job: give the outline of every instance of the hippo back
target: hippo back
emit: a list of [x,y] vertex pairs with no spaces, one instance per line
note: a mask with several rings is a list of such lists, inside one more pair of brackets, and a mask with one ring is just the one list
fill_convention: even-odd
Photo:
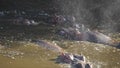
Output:
[[96,43],[107,44],[112,44],[111,40],[112,42],[112,39],[106,35],[103,34],[99,32],[93,31],[86,31],[88,32],[83,32],[82,35],[81,39],[83,40],[81,41],[87,41]]
[[51,50],[57,52],[62,52],[63,51],[62,48],[56,45],[52,44],[49,43],[41,40],[32,40],[31,42],[36,44],[46,49]]
[[112,41],[111,43],[112,39],[106,35],[103,34],[99,32],[94,32],[95,36],[96,36],[97,40],[98,43],[107,44],[112,44]]

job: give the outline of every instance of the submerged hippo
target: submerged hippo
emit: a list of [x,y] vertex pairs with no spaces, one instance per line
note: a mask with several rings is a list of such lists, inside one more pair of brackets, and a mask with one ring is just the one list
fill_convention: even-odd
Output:
[[51,43],[40,40],[32,40],[31,42],[36,44],[46,49],[51,50],[56,52],[60,52],[61,53],[63,51],[62,48],[56,45],[52,44]]
[[60,53],[62,54],[58,56],[57,61],[59,63],[69,63],[67,64],[73,63],[78,61],[82,61],[85,62],[85,57],[81,55],[74,54],[68,53]]
[[85,61],[85,57],[81,55],[73,54],[66,53],[62,53],[62,54],[58,56],[57,61],[59,63],[66,63],[71,65],[71,68],[91,68],[92,66]]

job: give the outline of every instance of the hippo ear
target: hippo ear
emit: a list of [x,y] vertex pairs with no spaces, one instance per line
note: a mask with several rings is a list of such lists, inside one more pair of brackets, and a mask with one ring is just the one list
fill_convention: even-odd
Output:
[[80,63],[79,63],[75,65],[75,68],[83,68],[82,64]]
[[120,43],[115,47],[118,48],[120,49]]
[[86,68],[91,68],[90,64],[86,64],[85,67]]

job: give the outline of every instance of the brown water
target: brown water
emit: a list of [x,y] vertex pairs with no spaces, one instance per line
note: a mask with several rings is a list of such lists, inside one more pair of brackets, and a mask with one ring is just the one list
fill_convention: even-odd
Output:
[[31,44],[28,43],[24,44],[26,43],[22,44],[24,43],[18,45],[21,45],[17,47],[17,44],[16,47],[10,48],[5,48],[4,50],[4,48],[0,50],[0,62],[1,60],[0,64],[0,68],[54,68],[52,67],[60,68],[60,66],[56,64],[54,60],[51,59],[55,59],[57,56],[57,54],[51,51],[43,49],[44,48],[41,48],[38,46]]
[[[88,63],[89,61],[93,66],[93,68],[120,68],[120,49],[117,49],[113,47],[105,45],[92,43],[86,42],[71,41],[65,40],[61,38],[60,38],[54,34],[54,31],[50,26],[49,30],[47,25],[47,28],[43,27],[43,28],[39,26],[40,27],[34,27],[34,30],[29,28],[25,28],[24,30],[20,30],[24,28],[18,27],[14,29],[14,27],[9,27],[12,29],[8,30],[9,28],[4,29],[6,30],[1,30],[0,33],[1,37],[3,37],[5,38],[0,41],[2,46],[0,46],[0,68],[67,68],[63,66],[62,65],[64,64],[59,64],[55,63],[55,60],[59,54],[58,54],[55,52],[42,48],[35,44],[28,42],[28,40],[26,41],[25,39],[43,39],[52,43],[53,41],[61,47],[67,51],[73,53],[81,54],[85,56]],[[49,34],[47,33],[48,31],[49,33]],[[16,40],[13,40],[14,39]]]
[[76,42],[75,43],[79,45],[74,45],[73,47],[73,44],[70,48],[70,50],[68,49],[70,52],[77,53],[81,54],[86,56],[88,62],[92,62],[90,63],[93,64],[93,68],[119,68],[120,66],[120,60],[119,62],[120,58],[119,55],[120,57],[120,49],[118,49],[111,47],[100,44],[96,44],[87,42],[78,42],[80,43]]
[[[60,64],[56,64],[54,58],[55,60],[58,55],[58,54],[52,51],[48,50],[47,50],[36,45],[29,42],[19,42],[18,41],[19,45],[17,45],[13,43],[14,47],[8,48],[1,48],[0,51],[0,60],[1,60],[0,64],[0,68],[55,68],[53,67],[58,68],[62,68]],[[112,48],[114,47],[105,46],[100,44],[96,44],[87,42],[76,42],[66,41],[61,44],[62,45],[66,45],[65,51],[66,49],[68,52],[80,54],[84,55],[86,58],[87,62],[90,62],[93,66],[93,68],[119,68],[120,66],[120,56],[119,58],[120,54],[120,49]],[[57,42],[58,44],[58,41]]]

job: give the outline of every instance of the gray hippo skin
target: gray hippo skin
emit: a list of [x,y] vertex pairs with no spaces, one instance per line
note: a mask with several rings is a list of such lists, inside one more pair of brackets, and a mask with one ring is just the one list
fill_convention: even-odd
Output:
[[56,63],[64,63],[72,65],[71,66],[70,68],[92,68],[92,66],[85,61],[85,57],[81,55],[75,54],[64,53],[60,55],[59,55],[56,61],[58,62]]
[[68,39],[72,40],[83,41],[87,41],[97,43],[111,45],[112,44],[112,40],[109,36],[105,35],[104,34],[97,31],[94,31],[88,30],[80,32],[79,30],[76,30],[72,28],[68,28],[67,30],[67,28],[63,28],[59,33],[59,35],[63,36]]
[[91,68],[90,64],[78,63],[77,63],[74,68]]
[[104,34],[97,31],[88,31],[80,34],[82,35],[81,40],[86,41],[94,42],[95,43],[108,44],[108,45],[111,44],[113,43],[111,43],[112,39],[106,35],[104,35]]
[[63,51],[62,48],[56,45],[52,44],[49,43],[41,40],[32,40],[31,42],[36,44],[46,49],[51,50],[55,52],[62,52]]

